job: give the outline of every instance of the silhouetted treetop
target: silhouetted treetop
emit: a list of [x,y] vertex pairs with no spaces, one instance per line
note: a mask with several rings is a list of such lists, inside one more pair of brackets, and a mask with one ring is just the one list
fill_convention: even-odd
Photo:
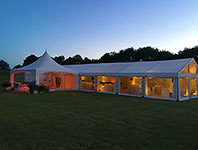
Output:
[[0,60],[0,69],[8,69],[9,71],[10,68],[8,63],[3,60]]
[[[63,55],[54,57],[53,59],[58,63],[61,65],[76,64],[96,63],[101,63],[120,62],[124,62],[143,61],[164,60],[174,59],[181,58],[185,58],[194,57],[197,62],[198,62],[198,46],[196,46],[192,48],[184,48],[186,49],[180,51],[176,54],[174,54],[168,51],[164,50],[159,50],[158,48],[154,48],[149,46],[145,47],[140,48],[136,49],[135,49],[132,47],[128,48],[124,50],[120,50],[119,52],[115,52],[105,53],[101,58],[97,59],[90,59],[87,57],[84,58],[84,59],[78,54],[72,57],[70,57],[66,59],[65,58]],[[20,67],[25,66],[32,63],[38,59],[40,57],[38,57],[34,55],[30,55],[25,59],[23,64],[22,66],[18,65],[15,67]]]

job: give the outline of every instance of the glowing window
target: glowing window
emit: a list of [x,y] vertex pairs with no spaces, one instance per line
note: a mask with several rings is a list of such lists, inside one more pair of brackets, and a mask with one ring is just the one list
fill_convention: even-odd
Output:
[[49,87],[49,89],[53,91],[54,90],[74,90],[76,87],[76,75],[69,73],[53,72],[46,72],[48,73],[44,73],[40,75],[40,85],[44,85]]
[[171,78],[154,78],[148,77],[150,78],[146,78],[146,87],[145,92],[146,96],[160,97],[165,98],[175,98],[174,85],[175,80]]
[[180,83],[180,97],[182,98],[190,96],[189,95],[188,82],[188,78],[181,78],[179,79]]
[[188,66],[190,65],[187,65],[182,71],[181,73],[183,73],[187,74],[188,72]]
[[189,65],[189,73],[192,74],[197,74],[197,65],[195,61],[193,60]]
[[106,92],[115,92],[115,88],[116,78],[115,77],[107,76],[98,76],[98,80],[97,91]]
[[122,93],[127,94],[137,95],[141,95],[142,93],[142,78],[140,77],[120,77],[119,80],[119,89],[120,91],[118,92]]
[[190,95],[193,96],[197,96],[197,79],[195,78],[191,78],[190,81]]
[[81,76],[80,79],[81,77],[80,84],[80,89],[87,90],[93,90],[91,91],[95,90],[95,77],[93,76]]

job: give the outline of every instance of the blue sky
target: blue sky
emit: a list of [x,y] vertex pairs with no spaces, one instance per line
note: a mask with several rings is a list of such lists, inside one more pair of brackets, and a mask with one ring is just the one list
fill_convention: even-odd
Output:
[[0,0],[0,58],[6,61],[12,66],[22,63],[25,57],[33,54],[40,56],[46,48],[51,56],[56,56],[63,55],[67,57],[79,54],[84,57],[86,56],[90,58],[98,58],[107,52],[116,51],[130,47],[136,48],[146,46],[151,46],[171,51],[175,53],[187,47],[192,47],[198,44],[198,0]]

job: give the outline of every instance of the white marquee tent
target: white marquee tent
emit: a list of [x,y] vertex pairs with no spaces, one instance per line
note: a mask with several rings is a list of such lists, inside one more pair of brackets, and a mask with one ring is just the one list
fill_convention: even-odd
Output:
[[[78,71],[75,71],[68,68],[66,68],[62,66],[57,63],[51,58],[47,52],[45,52],[38,60],[31,64],[24,67],[13,70],[12,69],[11,76],[11,81],[15,80],[14,79],[14,75],[18,73],[25,73],[25,81],[28,82],[36,82],[34,83],[39,84],[40,80],[40,75],[47,72],[68,73],[76,75],[78,75]],[[76,79],[78,79],[77,77]]]
[[171,60],[159,61],[135,62],[108,63],[88,64],[66,65],[62,66],[58,64],[45,52],[38,60],[31,64],[27,66],[18,69],[12,70],[11,75],[11,82],[13,86],[14,80],[14,75],[18,73],[25,73],[25,82],[34,82],[37,84],[42,84],[50,87],[50,90],[63,90],[74,89],[93,92],[101,92],[135,96],[144,97],[163,99],[179,101],[188,99],[193,98],[198,96],[198,79],[197,64],[193,58]]
[[[183,100],[195,97],[197,97],[197,77],[198,79],[197,70],[197,64],[193,58],[188,58],[186,59],[182,59],[159,61],[135,62],[110,63],[88,64],[68,65],[64,65],[65,68],[68,68],[79,72],[81,78],[80,82],[82,89],[80,90],[91,91],[103,92],[110,93],[115,93],[125,95],[130,95],[156,98],[172,100]],[[127,85],[124,88],[123,84]],[[99,79],[100,77],[100,81],[96,81]],[[112,80],[112,83],[109,81]],[[90,86],[91,83],[92,89]]]

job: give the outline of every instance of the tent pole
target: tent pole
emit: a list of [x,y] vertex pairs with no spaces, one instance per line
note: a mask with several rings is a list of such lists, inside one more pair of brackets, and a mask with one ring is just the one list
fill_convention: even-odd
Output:
[[95,74],[94,79],[95,77],[95,92],[97,92],[97,83],[98,85],[97,80],[97,76]]
[[145,97],[145,90],[146,86],[145,82],[146,80],[145,79],[147,78],[143,77],[142,78],[142,86],[141,84],[142,88],[142,97]]
[[176,100],[179,101],[180,101],[180,82],[178,77],[174,80],[176,80],[175,84],[176,82],[175,89],[176,87],[175,91],[176,95]]
[[189,95],[189,99],[191,99],[191,95],[190,86],[190,77],[188,77],[188,89],[189,93],[188,91]]
[[76,77],[76,90],[80,90],[80,87],[79,89],[80,86],[79,87],[80,82],[80,74],[77,74]]
[[196,78],[196,82],[197,90],[197,95],[195,96],[198,96],[198,78]]
[[39,71],[36,70],[36,85],[39,85],[39,82],[40,78],[39,80],[40,75]]
[[118,94],[119,92],[119,77],[116,77],[115,89],[115,93]]

